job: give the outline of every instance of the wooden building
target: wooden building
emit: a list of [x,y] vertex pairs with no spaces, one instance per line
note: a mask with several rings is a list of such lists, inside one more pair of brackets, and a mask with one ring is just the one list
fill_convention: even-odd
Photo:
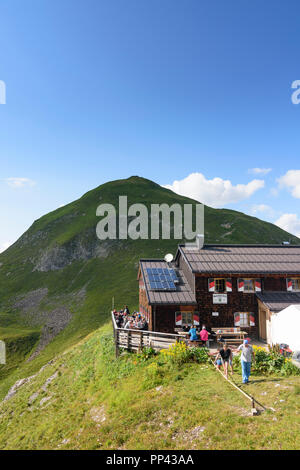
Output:
[[[267,303],[270,294],[279,296],[285,306],[299,302],[300,292],[300,246],[284,245],[204,245],[202,249],[185,247],[184,245],[179,245],[174,261],[168,264],[164,260],[146,259],[140,260],[138,277],[139,283],[139,297],[140,311],[146,315],[150,330],[173,333],[176,327],[194,324],[210,328],[239,326],[252,336],[267,340],[266,332],[268,317]],[[168,289],[168,282],[157,283],[153,282],[165,274],[170,269],[176,276],[175,288]]]

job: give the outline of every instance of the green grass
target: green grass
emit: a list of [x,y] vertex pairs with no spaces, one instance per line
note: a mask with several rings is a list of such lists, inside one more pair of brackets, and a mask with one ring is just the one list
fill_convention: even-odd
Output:
[[[249,416],[250,402],[228,384],[210,365],[192,363],[172,368],[159,357],[139,362],[134,354],[126,354],[119,359],[115,359],[110,325],[106,325],[57,358],[28,384],[21,388],[13,398],[0,406],[0,449],[299,449],[300,443],[299,429],[300,419],[299,389],[300,377],[254,376],[247,390],[265,405],[273,407],[276,411],[267,411],[256,417]],[[57,371],[58,375],[44,392],[41,388],[46,380]],[[36,391],[39,395],[29,404],[29,399]],[[50,398],[47,402],[40,405],[41,398]],[[240,377],[236,371],[236,380],[240,382]]]

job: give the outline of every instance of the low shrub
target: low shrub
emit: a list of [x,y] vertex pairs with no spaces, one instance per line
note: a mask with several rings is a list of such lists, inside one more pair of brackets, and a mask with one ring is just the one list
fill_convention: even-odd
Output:
[[201,347],[193,347],[189,348],[184,342],[178,342],[171,346],[166,350],[162,350],[160,353],[164,359],[168,362],[172,364],[181,365],[185,363],[194,361],[198,363],[206,363],[209,359],[209,352],[207,348]]
[[177,365],[181,365],[190,361],[191,359],[191,354],[190,350],[184,342],[177,342],[169,347],[168,349],[161,350],[160,353],[164,360],[172,364]]
[[190,350],[190,355],[192,359],[199,363],[205,363],[209,361],[209,351],[207,348],[203,347],[192,347]]
[[151,358],[157,355],[157,352],[151,347],[144,347],[141,351],[141,352],[137,354],[137,359],[140,361],[146,361]]

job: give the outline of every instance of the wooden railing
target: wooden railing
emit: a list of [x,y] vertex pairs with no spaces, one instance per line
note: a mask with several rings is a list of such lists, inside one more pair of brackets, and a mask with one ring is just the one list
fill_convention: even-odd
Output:
[[181,335],[141,330],[129,329],[121,328],[117,327],[114,315],[112,312],[112,320],[114,335],[115,346],[116,356],[118,356],[120,348],[136,351],[141,351],[145,347],[151,347],[157,351],[164,349],[168,349],[169,346],[183,339]]

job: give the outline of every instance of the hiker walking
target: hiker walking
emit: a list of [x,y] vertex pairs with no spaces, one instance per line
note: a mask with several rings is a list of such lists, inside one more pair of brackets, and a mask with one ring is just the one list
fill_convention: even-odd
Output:
[[247,339],[243,341],[243,343],[236,350],[241,351],[241,356],[242,376],[242,380],[245,385],[249,382],[249,378],[251,371],[251,361],[253,356],[254,358],[254,354],[252,346],[250,345],[248,340]]
[[223,364],[223,366],[226,379],[227,377],[228,379],[228,367],[230,364],[231,371],[231,375],[233,374],[232,359],[232,352],[231,350],[225,342],[223,346],[217,354],[216,361],[218,367],[219,365],[218,361],[220,357]]

